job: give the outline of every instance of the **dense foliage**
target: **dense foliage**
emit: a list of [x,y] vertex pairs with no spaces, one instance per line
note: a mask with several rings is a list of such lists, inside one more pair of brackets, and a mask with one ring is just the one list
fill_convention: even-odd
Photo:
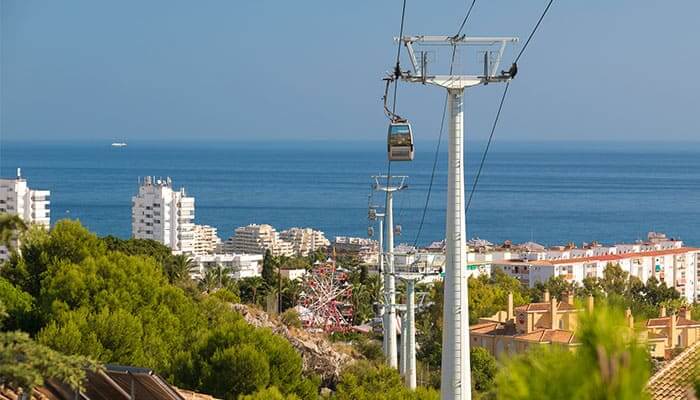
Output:
[[630,275],[617,264],[609,264],[605,267],[602,278],[595,278],[589,277],[584,279],[581,285],[574,282],[568,282],[560,277],[554,277],[545,282],[537,283],[530,293],[534,301],[542,301],[543,291],[548,290],[552,296],[559,298],[567,292],[572,293],[580,299],[592,294],[597,301],[604,300],[609,304],[623,309],[629,307],[638,320],[644,320],[658,316],[660,305],[666,305],[670,313],[685,305],[677,289],[668,286],[653,276],[644,283],[638,278]]
[[551,345],[516,357],[507,362],[496,378],[497,386],[496,393],[498,400],[563,399],[610,400],[631,400],[644,399],[648,397],[644,390],[649,374],[649,363],[645,349],[637,344],[634,335],[626,328],[622,312],[614,308],[598,307],[594,313],[584,313],[581,317],[577,336],[582,343],[574,353]]
[[164,254],[160,246],[149,241],[124,241],[113,238],[100,239],[75,222],[60,220],[49,233],[39,229],[30,230],[22,242],[22,256],[15,256],[3,266],[0,282],[2,301],[7,315],[6,326],[35,334],[38,342],[64,354],[87,356],[102,362],[153,368],[178,385],[230,399],[274,386],[284,395],[294,394],[303,399],[315,398],[319,383],[302,377],[300,357],[288,342],[266,330],[250,327],[217,296],[194,296],[176,284],[184,278],[175,275],[167,266],[176,264],[178,260]]
[[415,391],[412,391],[403,386],[402,379],[396,370],[384,364],[375,364],[368,362],[359,362],[348,367],[341,377],[341,381],[333,398],[337,400],[435,400],[439,399],[439,393],[435,390],[423,388],[419,388]]

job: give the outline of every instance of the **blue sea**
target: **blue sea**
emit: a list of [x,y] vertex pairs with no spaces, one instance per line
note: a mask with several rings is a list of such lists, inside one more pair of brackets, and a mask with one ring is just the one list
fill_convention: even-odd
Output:
[[[238,143],[195,142],[185,143],[131,142],[127,148],[112,148],[109,143],[74,143],[0,142],[0,176],[13,177],[18,166],[33,188],[51,190],[52,222],[64,218],[79,219],[85,226],[101,235],[130,236],[130,202],[140,176],[172,177],[175,187],[184,187],[196,200],[196,223],[216,226],[223,240],[231,235],[235,227],[253,223],[269,223],[281,230],[293,226],[308,226],[323,230],[329,238],[339,235],[366,236],[368,202],[383,204],[383,195],[376,193],[370,198],[370,175],[386,173],[385,144],[378,142],[252,142]],[[494,143],[488,157],[468,215],[468,235],[495,242],[532,240],[545,244],[592,241],[611,242],[631,241],[645,237],[649,230],[663,231],[692,245],[700,245],[700,143],[673,144],[585,143]],[[408,175],[408,189],[397,195],[395,202],[395,220],[404,228],[397,242],[415,242],[433,164],[435,143],[419,143],[414,163],[392,163],[392,173]],[[444,238],[446,174],[446,153],[440,152],[434,184],[419,245]],[[485,144],[468,143],[468,193]]]

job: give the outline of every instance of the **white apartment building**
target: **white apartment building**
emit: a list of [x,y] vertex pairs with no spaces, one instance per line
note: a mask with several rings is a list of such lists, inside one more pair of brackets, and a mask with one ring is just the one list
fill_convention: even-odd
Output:
[[370,265],[377,265],[379,261],[379,246],[378,241],[366,238],[356,237],[338,236],[334,238],[333,246],[336,252],[343,253],[349,253],[357,255],[361,262]]
[[644,282],[653,276],[670,287],[674,287],[689,302],[694,302],[700,294],[698,283],[698,272],[700,268],[700,248],[684,247],[682,241],[669,239],[657,233],[650,233],[648,241],[629,244],[619,244],[612,246],[590,245],[580,248],[574,248],[570,246],[552,248],[540,251],[528,251],[503,249],[491,252],[492,267],[502,270],[532,288],[536,283],[545,281],[552,277],[559,276],[570,282],[582,283],[584,278],[589,277],[602,278],[605,267],[609,264],[619,264],[624,271]]
[[169,247],[176,253],[193,254],[195,249],[194,219],[195,201],[193,197],[187,197],[184,188],[173,190],[171,178],[159,179],[148,176],[140,183],[137,195],[132,197],[132,237],[142,239],[151,239],[160,242]]
[[325,248],[330,245],[330,241],[325,237],[324,232],[310,228],[302,228],[294,227],[281,232],[279,236],[281,240],[291,243],[293,250],[297,255],[306,256],[315,251],[321,248]]
[[193,253],[197,255],[200,254],[211,254],[215,253],[221,244],[221,240],[218,236],[216,228],[208,225],[194,225],[193,234],[194,232],[194,249]]
[[294,255],[293,245],[288,242],[280,239],[279,234],[272,225],[264,224],[252,224],[247,226],[236,228],[234,235],[229,238],[225,243],[223,247],[226,253],[244,254],[259,254],[264,255],[268,249],[273,256],[290,256]]
[[196,266],[191,273],[191,278],[197,280],[203,278],[207,271],[220,265],[227,270],[230,276],[235,279],[240,279],[261,276],[263,259],[263,255],[257,254],[201,254],[193,256],[193,261]]
[[[0,213],[8,213],[13,215],[17,215],[28,224],[36,224],[42,226],[48,230],[50,226],[50,191],[46,190],[34,190],[29,188],[26,179],[22,178],[21,173],[21,169],[18,168],[16,178],[0,178]],[[6,260],[9,255],[6,246],[0,246],[0,261]]]
[[50,200],[50,191],[46,190],[33,190],[28,187],[26,179],[21,177],[21,171],[18,167],[17,172],[17,177],[8,179],[0,178],[0,212],[18,215],[24,221],[30,224],[37,224],[43,226],[47,229],[50,227],[50,212],[49,208]]

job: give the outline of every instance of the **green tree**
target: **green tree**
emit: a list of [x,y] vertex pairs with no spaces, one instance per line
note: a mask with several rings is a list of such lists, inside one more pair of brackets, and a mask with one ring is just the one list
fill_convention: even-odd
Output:
[[191,257],[185,254],[176,254],[178,255],[173,255],[168,258],[165,263],[165,271],[168,278],[169,282],[173,284],[191,280],[191,273],[195,270],[196,266]]
[[267,357],[249,344],[242,344],[224,349],[217,349],[209,361],[203,381],[203,386],[209,393],[227,400],[234,400],[241,394],[249,394],[266,387],[270,379],[270,366]]
[[259,298],[264,298],[265,281],[259,277],[252,277],[248,278],[245,278],[241,280],[239,285],[240,289],[240,294],[241,300],[245,303],[254,304],[258,304]]
[[553,298],[562,299],[565,294],[570,293],[578,293],[578,285],[574,282],[570,282],[559,276],[549,277],[548,281],[542,282],[537,282],[531,291],[531,296],[536,302],[544,302],[544,292],[548,291]]
[[[194,347],[191,358],[183,360],[178,369],[178,378],[189,386],[208,393],[212,393],[229,398],[234,398],[241,394],[249,394],[261,388],[275,386],[284,394],[295,393],[305,399],[315,399],[317,387],[302,376],[302,365],[301,358],[294,349],[286,340],[267,331],[254,328],[240,320],[232,323],[223,324],[212,330]],[[200,378],[200,371],[204,371],[204,376]],[[246,376],[246,379],[239,379],[238,376]],[[241,368],[251,368],[242,372]],[[252,374],[249,380],[246,374]],[[313,390],[309,391],[310,386]]]
[[604,292],[608,294],[624,295],[628,288],[629,278],[629,274],[623,270],[619,264],[608,263],[603,271],[603,276],[600,280],[600,283]]
[[32,316],[34,299],[27,293],[21,290],[4,278],[0,278],[0,303],[2,303],[7,316],[0,328],[3,327],[7,330],[17,330],[27,326],[33,325]]
[[485,392],[491,390],[494,384],[494,379],[498,370],[495,358],[483,347],[473,347],[470,352],[471,368],[471,372],[473,387],[476,391]]
[[291,394],[286,396],[280,392],[275,386],[269,388],[261,390],[252,394],[239,397],[239,400],[297,400],[300,398],[294,394]]
[[0,245],[4,245],[11,254],[15,250],[14,242],[17,237],[28,229],[27,224],[18,216],[20,215],[5,213],[0,213]]
[[36,387],[42,386],[46,380],[53,379],[61,382],[76,390],[84,389],[83,383],[87,370],[96,370],[100,366],[85,357],[67,356],[34,342],[26,333],[20,332],[0,333],[0,386],[4,386],[27,393]]
[[160,265],[164,265],[173,257],[171,249],[160,242],[150,239],[139,239],[133,238],[127,239],[123,239],[112,236],[106,236],[101,239],[104,243],[109,251],[113,251],[120,252],[127,255],[151,257]]
[[263,280],[270,286],[273,287],[276,285],[277,273],[277,269],[279,265],[277,258],[273,256],[270,250],[266,250],[264,255],[261,275]]
[[361,361],[351,365],[342,373],[334,399],[339,400],[421,400],[436,400],[440,397],[437,391],[423,388],[413,391],[404,386],[401,378],[396,369],[390,367],[384,364],[377,364]]
[[[240,374],[249,373],[253,382],[264,382],[260,388],[275,386],[285,395],[294,394],[305,400],[317,398],[318,381],[303,377],[301,358],[287,341],[267,330],[255,328],[247,324],[239,314],[232,311],[226,302],[230,300],[227,289],[219,289],[220,295],[201,296],[169,283],[161,263],[151,256],[142,254],[128,246],[137,256],[110,249],[106,243],[73,221],[60,221],[50,232],[30,229],[23,241],[21,256],[17,255],[0,271],[5,279],[0,279],[0,303],[9,323],[25,327],[19,315],[29,309],[37,322],[26,330],[36,335],[38,344],[72,356],[85,356],[100,362],[134,365],[153,369],[180,387],[203,391],[218,390],[211,374],[234,371],[245,363],[264,360],[268,369],[245,370]],[[0,369],[13,365],[0,359]],[[225,393],[230,399],[237,395],[233,389]]]
[[547,347],[518,356],[506,362],[496,377],[496,393],[499,400],[552,399],[621,400],[648,399],[645,388],[649,375],[649,365],[646,350],[635,342],[635,337],[625,326],[624,317],[621,311],[598,305],[595,313],[582,314],[577,336],[582,343],[575,352],[556,347]]

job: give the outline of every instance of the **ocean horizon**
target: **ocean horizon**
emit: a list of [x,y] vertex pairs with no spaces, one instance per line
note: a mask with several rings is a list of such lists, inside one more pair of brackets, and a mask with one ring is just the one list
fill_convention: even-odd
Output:
[[[109,141],[0,141],[0,177],[13,177],[19,167],[31,188],[51,190],[51,223],[64,218],[79,219],[85,226],[100,235],[131,236],[131,197],[136,193],[138,180],[144,176],[171,177],[175,188],[183,187],[195,200],[195,223],[215,226],[224,241],[236,227],[254,223],[268,223],[280,230],[299,225],[323,230],[331,240],[337,235],[366,236],[368,203],[383,205],[384,199],[381,193],[370,194],[370,175],[387,174],[385,144],[378,141],[173,141],[128,140],[128,148],[112,148]],[[531,240],[548,245],[597,241],[606,243],[627,242],[645,238],[648,231],[660,231],[685,241],[689,245],[700,245],[700,142],[554,142],[550,141],[494,142],[468,212],[468,237],[478,237],[494,242]],[[403,227],[397,243],[415,243],[435,155],[435,142],[418,141],[414,163],[392,163],[391,174],[408,175],[408,189],[395,196],[395,221]],[[446,156],[442,142],[430,201],[418,244],[423,245],[444,238],[446,174]],[[468,141],[466,155],[468,196],[485,143]]]

